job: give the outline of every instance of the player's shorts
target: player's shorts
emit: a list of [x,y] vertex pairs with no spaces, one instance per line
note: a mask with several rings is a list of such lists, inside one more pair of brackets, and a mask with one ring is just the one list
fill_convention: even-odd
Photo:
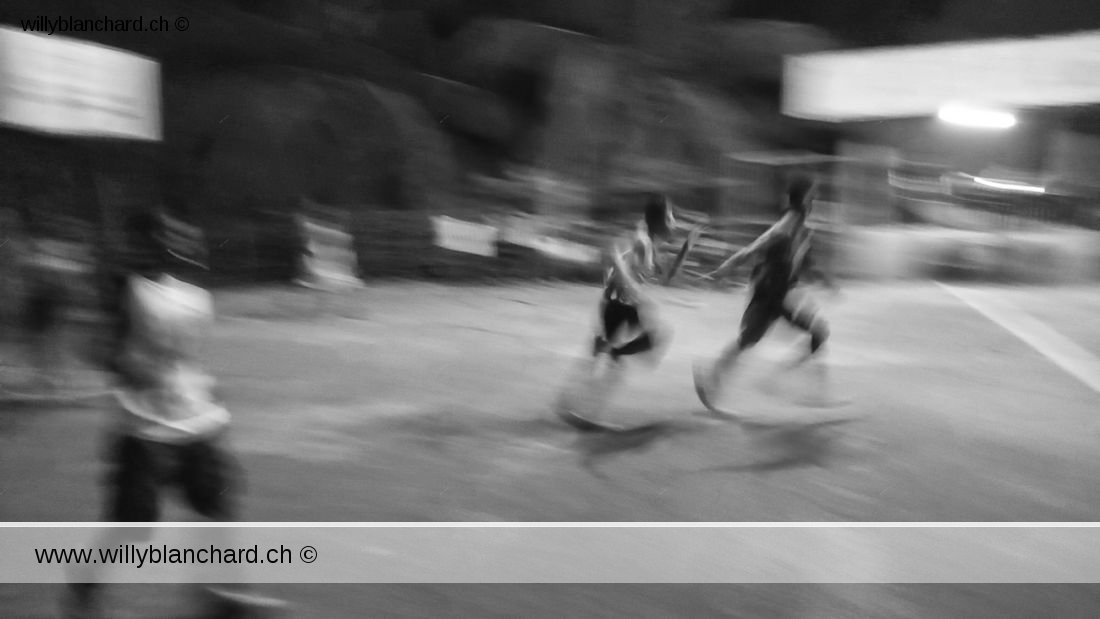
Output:
[[163,490],[177,488],[194,511],[207,518],[217,520],[229,520],[234,514],[233,503],[242,477],[238,465],[226,449],[222,437],[210,437],[179,445],[154,442],[129,435],[123,435],[115,438],[110,448],[108,486],[107,520],[114,522],[155,522],[159,520],[160,497]]
[[764,290],[754,291],[754,292],[742,316],[740,327],[740,341],[743,346],[750,346],[758,343],[775,322],[783,316],[783,294]]
[[803,330],[810,331],[819,310],[811,297],[802,288],[770,288],[755,289],[741,320],[740,340],[743,346],[755,345],[767,332],[777,320],[782,319]]
[[625,326],[631,329],[638,329],[642,327],[642,321],[637,307],[631,304],[625,303],[617,299],[605,299],[602,304],[601,314],[604,337],[610,341],[614,338],[618,331]]

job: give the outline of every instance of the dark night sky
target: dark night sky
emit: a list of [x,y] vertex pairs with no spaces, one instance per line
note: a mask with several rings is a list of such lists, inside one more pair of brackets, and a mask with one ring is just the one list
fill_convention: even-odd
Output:
[[808,23],[821,26],[855,45],[880,45],[1008,36],[1028,36],[1100,28],[1100,2],[1092,0],[831,0],[824,2],[817,0],[743,0],[731,8],[731,17],[771,19]]

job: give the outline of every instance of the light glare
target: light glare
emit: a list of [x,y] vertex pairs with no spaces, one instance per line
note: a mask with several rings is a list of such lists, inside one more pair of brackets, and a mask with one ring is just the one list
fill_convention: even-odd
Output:
[[1045,187],[1012,182],[1000,181],[978,177],[974,177],[974,181],[979,184],[993,188],[1005,190],[1041,194],[1045,193]]
[[938,112],[939,119],[949,123],[971,127],[997,129],[1007,129],[1016,125],[1016,119],[1014,115],[1007,112],[974,108],[955,105],[945,105]]

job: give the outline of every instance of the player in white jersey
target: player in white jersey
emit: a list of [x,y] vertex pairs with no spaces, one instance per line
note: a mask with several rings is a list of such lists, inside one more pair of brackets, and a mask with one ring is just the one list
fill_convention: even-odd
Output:
[[[646,291],[646,283],[668,283],[675,277],[701,232],[700,228],[691,229],[673,264],[664,269],[657,256],[662,246],[671,241],[677,223],[667,196],[652,193],[647,198],[644,218],[630,234],[615,240],[610,247],[610,264],[606,272],[599,312],[600,328],[594,339],[591,354],[591,376],[597,372],[600,358],[605,355],[608,362],[606,380],[596,388],[602,393],[593,394],[593,399],[606,399],[622,375],[621,359],[638,354],[652,365],[658,364],[671,339],[671,328],[659,318],[656,302]],[[567,420],[579,418],[594,423],[603,405],[586,403],[590,410],[576,410],[580,405],[564,405]]]
[[[230,415],[213,394],[214,380],[200,362],[199,350],[215,317],[211,293],[180,278],[188,265],[201,264],[203,251],[200,232],[160,211],[140,214],[130,220],[128,233],[130,254],[128,268],[116,280],[113,308],[118,321],[111,366],[118,378],[116,415],[110,430],[107,520],[114,522],[158,522],[162,492],[176,486],[194,512],[214,521],[232,521],[241,472],[224,441]],[[67,610],[72,617],[93,617],[98,609],[98,566],[83,565],[70,587]],[[109,548],[148,540],[149,529],[111,528],[96,547]],[[241,591],[211,590],[220,605],[267,606],[276,603]],[[202,529],[218,536],[210,541],[219,545],[222,529]]]

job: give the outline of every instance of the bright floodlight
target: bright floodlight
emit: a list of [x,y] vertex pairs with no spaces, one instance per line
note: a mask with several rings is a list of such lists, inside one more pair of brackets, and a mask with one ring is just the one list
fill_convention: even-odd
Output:
[[950,104],[941,107],[938,113],[938,118],[949,123],[977,128],[1000,129],[1006,129],[1015,126],[1016,120],[1014,115],[1007,112]]
[[983,178],[975,176],[974,181],[979,184],[989,187],[1010,191],[1014,191],[1039,194],[1044,194],[1046,190],[1045,187],[1026,184],[1008,181],[1002,181]]

